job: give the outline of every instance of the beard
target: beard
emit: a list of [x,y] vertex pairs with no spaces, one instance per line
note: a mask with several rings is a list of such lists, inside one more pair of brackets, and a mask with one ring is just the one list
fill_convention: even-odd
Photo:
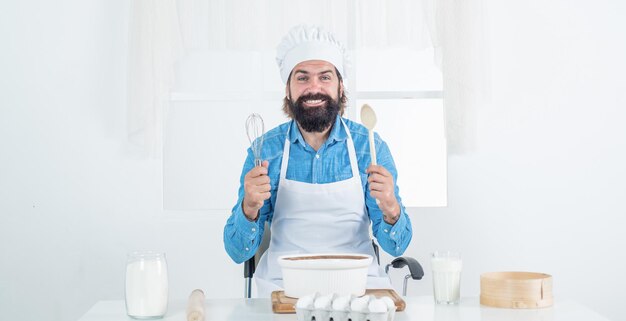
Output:
[[[333,124],[339,112],[340,107],[338,98],[335,102],[330,96],[320,93],[315,94],[310,94],[299,97],[295,103],[290,100],[289,105],[294,118],[303,129],[308,132],[322,132]],[[307,107],[302,103],[307,100],[322,100],[326,102],[326,106],[320,107]]]

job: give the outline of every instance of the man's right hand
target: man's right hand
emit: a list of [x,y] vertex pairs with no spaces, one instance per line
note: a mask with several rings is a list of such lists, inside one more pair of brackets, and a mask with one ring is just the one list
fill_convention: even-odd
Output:
[[257,166],[251,169],[244,177],[244,197],[242,205],[244,213],[248,219],[252,221],[256,220],[260,209],[263,205],[265,200],[269,199],[271,195],[270,190],[271,190],[270,181],[268,174],[268,169],[269,163],[267,160],[262,162],[262,166]]

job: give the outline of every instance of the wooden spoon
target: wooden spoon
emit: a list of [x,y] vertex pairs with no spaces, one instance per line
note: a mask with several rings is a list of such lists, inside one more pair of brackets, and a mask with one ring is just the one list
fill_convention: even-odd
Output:
[[371,165],[377,165],[376,157],[376,153],[374,141],[374,132],[373,130],[376,124],[377,120],[376,114],[372,108],[368,104],[364,104],[361,109],[361,121],[366,128],[368,128],[369,136],[369,143],[371,159]]

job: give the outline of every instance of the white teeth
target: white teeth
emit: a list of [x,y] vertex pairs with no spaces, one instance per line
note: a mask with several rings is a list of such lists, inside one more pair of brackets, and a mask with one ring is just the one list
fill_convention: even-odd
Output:
[[317,104],[322,102],[322,100],[307,100],[306,103],[311,104]]

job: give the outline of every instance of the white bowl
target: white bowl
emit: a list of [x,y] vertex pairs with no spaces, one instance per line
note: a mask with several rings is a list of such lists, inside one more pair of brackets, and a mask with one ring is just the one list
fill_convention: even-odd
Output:
[[278,262],[282,270],[284,291],[286,296],[296,298],[317,292],[323,294],[334,293],[338,295],[352,295],[359,296],[364,295],[367,281],[367,273],[370,265],[373,259],[371,255],[361,254],[327,253],[315,254],[286,255],[278,258]]

